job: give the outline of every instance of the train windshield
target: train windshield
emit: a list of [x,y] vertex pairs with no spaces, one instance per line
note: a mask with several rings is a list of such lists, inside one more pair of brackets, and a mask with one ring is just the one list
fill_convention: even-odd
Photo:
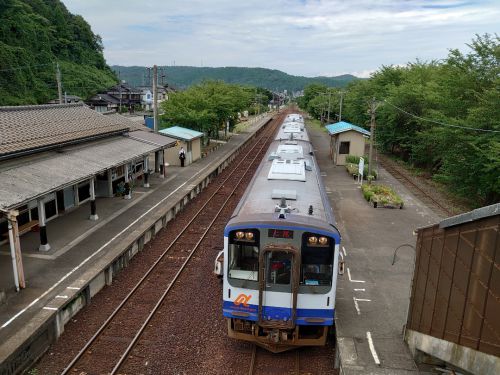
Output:
[[311,286],[332,286],[334,251],[334,242],[331,238],[317,235],[310,233],[305,233],[303,236],[303,240],[301,252],[302,265],[301,270],[301,280],[299,284]]
[[258,273],[259,251],[259,247],[247,244],[231,244],[229,254],[229,277],[233,279],[256,281],[258,280]]

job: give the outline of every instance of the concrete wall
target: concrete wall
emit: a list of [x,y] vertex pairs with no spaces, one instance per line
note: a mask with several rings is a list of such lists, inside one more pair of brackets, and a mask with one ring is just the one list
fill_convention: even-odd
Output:
[[[363,156],[365,147],[365,137],[361,133],[354,131],[346,131],[348,132],[341,133],[337,135],[337,142],[336,147],[337,157],[337,161],[336,165],[345,165],[346,156],[349,155]],[[349,154],[338,154],[341,142],[350,142]]]
[[473,374],[500,374],[500,358],[492,355],[486,354],[464,346],[460,345],[415,331],[407,329],[405,335],[405,340],[408,344],[411,352],[418,362],[422,352]]

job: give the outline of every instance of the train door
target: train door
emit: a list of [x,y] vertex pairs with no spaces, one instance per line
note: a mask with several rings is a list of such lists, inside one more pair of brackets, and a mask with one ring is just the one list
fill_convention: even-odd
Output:
[[260,265],[259,290],[259,324],[264,327],[287,328],[291,328],[295,327],[297,301],[297,296],[300,272],[300,254],[298,250],[292,246],[286,245],[287,246],[268,245],[261,254],[259,261]]

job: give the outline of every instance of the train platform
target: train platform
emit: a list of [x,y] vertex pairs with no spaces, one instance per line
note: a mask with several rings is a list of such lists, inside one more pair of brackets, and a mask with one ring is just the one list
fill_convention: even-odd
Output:
[[321,130],[309,128],[316,155],[342,238],[341,255],[345,262],[345,273],[337,279],[336,318],[337,352],[342,374],[408,374],[425,373],[418,369],[403,338],[403,328],[406,320],[415,252],[410,246],[404,246],[398,252],[396,263],[392,265],[394,251],[399,245],[408,244],[414,246],[416,242],[413,230],[437,222],[439,218],[394,178],[379,166],[379,182],[391,186],[398,192],[405,202],[404,209],[375,208],[363,199],[359,184],[346,172],[345,166],[334,166],[328,155],[329,139]]
[[263,126],[271,119],[271,115],[262,115],[248,122],[245,131],[233,135],[228,142],[198,161],[184,168],[167,166],[165,179],[153,174],[150,182],[151,188],[138,187],[133,189],[131,201],[119,197],[97,199],[98,221],[87,220],[90,210],[87,203],[72,211],[49,222],[47,228],[51,251],[41,253],[37,250],[39,237],[38,233],[29,233],[21,237],[23,260],[27,287],[15,293],[10,252],[6,245],[0,246],[0,290],[7,291],[0,308],[0,374],[17,374],[34,362],[63,331],[65,323],[81,309],[104,286],[111,283],[113,274],[124,267],[128,262],[160,229],[164,227],[187,202],[194,197],[209,183],[210,179],[236,157],[240,148]]

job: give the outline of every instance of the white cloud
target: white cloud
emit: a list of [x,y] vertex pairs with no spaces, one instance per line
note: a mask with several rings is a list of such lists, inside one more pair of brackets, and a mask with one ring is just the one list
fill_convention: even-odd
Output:
[[367,76],[382,65],[403,64],[416,58],[437,59],[445,57],[449,48],[464,48],[476,34],[497,32],[500,15],[500,3],[496,1],[414,0],[403,1],[391,0],[354,0],[350,1],[332,0],[288,0],[236,2],[232,0],[205,1],[191,0],[181,2],[152,0],[145,2],[125,0],[62,0],[71,12],[83,15],[95,32],[102,36],[108,63],[124,65],[169,65],[175,61],[177,65],[213,66],[258,66],[282,70],[291,74],[314,76],[326,72],[348,72]]

